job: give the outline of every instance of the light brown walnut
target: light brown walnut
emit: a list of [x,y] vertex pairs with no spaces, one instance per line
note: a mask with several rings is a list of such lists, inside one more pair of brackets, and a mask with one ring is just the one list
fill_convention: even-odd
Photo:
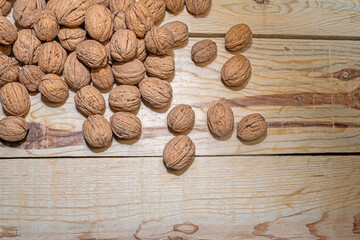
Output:
[[26,88],[21,84],[16,82],[11,82],[13,83],[8,83],[1,88],[0,93],[0,98],[2,106],[4,110],[8,115],[17,116],[23,116],[27,113],[30,108],[31,104],[30,97]]
[[41,81],[41,78],[45,75],[43,71],[38,67],[34,65],[26,65],[22,67],[22,68],[19,72],[19,80],[30,92],[34,92],[38,90],[38,87]]
[[166,5],[166,9],[171,12],[173,13],[181,11],[183,9],[185,2],[184,0],[164,0],[164,1]]
[[110,0],[110,2],[109,7],[112,13],[116,13],[120,11],[125,11],[131,4],[135,2],[135,0]]
[[257,113],[253,114],[250,114],[245,117],[238,123],[237,128],[237,137],[245,141],[251,141],[255,140],[259,138],[265,134],[267,130],[267,124],[264,118],[261,114]]
[[47,42],[43,44],[42,44],[39,55],[38,64],[42,71],[46,73],[62,74],[63,69],[67,56],[66,50],[56,41],[50,41],[52,42]]
[[188,12],[194,15],[200,15],[205,13],[206,12],[207,12],[211,5],[211,0],[185,0],[186,7]]
[[90,70],[81,62],[78,59],[75,52],[71,52],[66,60],[64,67],[63,75],[64,79],[68,85],[76,90],[78,90],[83,87],[89,84],[91,80],[90,75]]
[[174,21],[165,24],[161,27],[165,28],[171,32],[171,33],[174,37],[174,42],[173,47],[177,47],[182,45],[188,40],[189,36],[188,26],[184,23],[180,21]]
[[84,122],[82,127],[84,138],[88,144],[92,147],[96,148],[100,148],[105,147],[109,145],[112,139],[113,135],[111,127],[109,123],[106,119],[106,118],[101,115],[90,115]]
[[110,0],[88,0],[92,3],[90,5],[98,4],[106,7],[109,8]]
[[147,102],[154,108],[159,109],[168,106],[172,99],[172,93],[173,93],[171,85],[166,81],[158,79],[159,78],[145,78],[144,80],[140,82],[139,87],[142,98]]
[[0,44],[7,45],[14,43],[18,36],[17,30],[13,24],[5,17],[4,16],[0,16]]
[[144,62],[147,56],[147,52],[144,39],[138,39],[137,44],[138,42],[137,47],[137,49],[136,58],[143,62]]
[[180,136],[175,137],[168,142],[165,147],[163,153],[163,159],[166,166],[168,168],[176,170],[180,170],[188,166],[194,158],[195,154],[195,145],[191,139],[188,136],[184,135],[180,135]]
[[56,103],[61,103],[63,102],[68,98],[69,94],[69,89],[65,81],[62,80],[60,76],[53,74],[46,74],[41,78],[41,82],[39,86],[39,91],[45,99],[46,98],[49,102]]
[[121,29],[125,29],[127,28],[125,19],[125,15],[124,11],[118,11],[117,13],[113,14],[113,24],[114,22],[113,27],[114,25],[113,30],[115,32]]
[[171,33],[170,31],[163,27],[158,27],[154,26],[146,35],[145,38],[145,42],[146,48],[148,51],[158,55],[164,55],[168,53],[170,51],[174,44],[174,37]]
[[35,21],[38,17],[40,12],[44,9],[46,4],[45,0],[16,0],[13,7],[13,17],[17,24],[22,27],[25,28],[31,27]]
[[171,129],[175,132],[179,132],[180,133],[184,132],[194,126],[195,120],[195,114],[191,106],[183,104],[180,104],[173,108],[169,113],[167,117],[167,123],[170,129]]
[[114,77],[112,71],[111,66],[107,65],[101,68],[91,69],[91,79],[95,87],[101,90],[106,90],[111,89],[114,83]]
[[41,47],[41,42],[36,36],[34,30],[28,29],[23,29],[18,32],[18,37],[14,44],[13,45],[13,53],[17,60],[23,63],[28,65],[35,64],[38,62],[39,54]]
[[135,34],[130,30],[125,29],[121,29],[114,33],[114,34],[110,42],[110,46],[109,50],[110,50],[111,57],[117,61],[122,62],[127,61],[135,57],[137,52],[137,41],[138,41]]
[[132,4],[125,10],[125,12],[126,24],[129,29],[133,31],[136,35],[136,36],[140,38],[144,38],[147,32],[153,27],[154,23],[154,21],[151,14],[149,10],[143,2],[137,2]]
[[175,70],[175,62],[173,57],[169,55],[158,56],[152,54],[147,57],[144,63],[147,73],[150,76],[158,78],[165,80],[169,79],[174,76]]
[[69,51],[75,51],[77,46],[86,39],[86,31],[79,27],[71,28],[64,27],[62,28],[61,28],[58,34],[58,38],[63,48],[64,48]]
[[37,38],[43,41],[51,41],[58,35],[60,28],[60,26],[57,20],[53,11],[49,10],[45,10],[41,11],[38,17],[35,21],[33,27]]
[[62,1],[63,0],[48,0],[45,7],[46,10],[50,10],[54,12],[55,12],[56,8],[58,3]]
[[100,43],[94,40],[85,40],[78,45],[76,49],[76,53],[79,60],[83,62],[86,65],[91,68],[96,68],[103,67],[107,64],[108,58],[107,52],[104,46]]
[[251,65],[249,60],[245,57],[241,55],[237,55],[228,60],[223,66],[221,72],[221,78],[224,84],[230,87],[234,87],[243,85],[251,75]]
[[146,71],[144,65],[141,61],[137,59],[134,59],[128,62],[123,62],[121,63],[117,62],[112,65],[112,70],[115,78],[119,83],[129,85],[135,85],[142,81],[144,79]]
[[212,60],[217,54],[217,46],[215,42],[211,40],[206,39],[198,42],[194,44],[191,51],[192,59],[195,63],[203,63]]
[[12,5],[10,1],[11,0],[0,0],[0,10],[3,16],[6,16],[10,11],[12,7]]
[[99,90],[92,86],[85,86],[78,91],[75,96],[74,99],[76,107],[81,113],[87,116],[92,115],[103,115],[106,109],[105,100],[103,96]]
[[249,26],[245,24],[237,24],[229,29],[225,36],[225,46],[228,50],[233,51],[237,51],[245,47],[252,39],[253,35],[251,30]]
[[28,132],[29,128],[29,126],[25,119],[21,117],[13,116],[9,116],[0,120],[0,139],[2,139],[9,142],[16,142],[24,140]]
[[112,15],[109,9],[102,5],[95,4],[86,9],[85,16],[85,28],[89,35],[94,39],[101,42],[104,42],[108,40],[112,37],[113,33],[113,20]]
[[142,128],[141,121],[135,114],[128,112],[117,112],[112,115],[110,119],[110,123],[113,133],[120,139],[128,140],[133,139],[134,139],[140,136]]
[[141,103],[141,95],[139,90],[136,86],[124,85],[120,85],[111,90],[110,94],[109,95],[109,105],[111,109],[117,112],[118,111],[125,111],[129,112],[137,110],[140,107]]
[[230,106],[226,104],[222,103],[216,103],[216,104],[212,106],[208,109],[207,116],[207,121],[208,127],[211,133],[218,137],[223,137],[229,134],[233,131],[234,125],[234,119],[233,112]]
[[62,25],[69,27],[75,27],[79,26],[83,24],[85,19],[85,12],[91,3],[90,1],[86,0],[62,0],[57,3],[54,11],[59,23]]
[[0,86],[1,86],[7,83],[16,81],[18,77],[19,67],[19,65],[17,61],[5,55],[0,54]]
[[166,6],[163,0],[142,0],[148,8],[154,20],[154,22],[158,22],[160,20],[164,18],[166,11]]

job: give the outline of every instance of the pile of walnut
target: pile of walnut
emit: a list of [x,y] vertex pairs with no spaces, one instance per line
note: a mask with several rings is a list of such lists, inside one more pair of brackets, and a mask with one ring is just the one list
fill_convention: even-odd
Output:
[[[26,138],[29,127],[24,118],[27,114],[31,105],[29,92],[39,91],[46,100],[53,103],[62,103],[68,98],[70,89],[76,92],[75,99],[76,109],[88,118],[83,122],[83,134],[86,141],[92,147],[104,147],[109,144],[114,134],[121,139],[134,139],[140,136],[142,127],[140,119],[133,113],[141,106],[141,98],[154,108],[164,108],[171,102],[173,90],[168,81],[175,73],[175,64],[173,56],[168,55],[172,48],[184,45],[188,38],[188,28],[185,23],[174,21],[158,27],[154,25],[164,18],[166,9],[171,12],[177,12],[183,9],[185,4],[188,11],[194,15],[206,13],[211,4],[211,0],[141,0],[137,2],[133,0],[48,0],[17,0],[13,7],[13,18],[21,30],[17,29],[6,17],[0,16],[0,93],[0,100],[5,113],[9,116],[0,120],[0,139],[11,142],[20,141]],[[183,133],[191,129],[195,120],[195,113],[189,105],[178,105],[168,113],[168,127],[175,132],[183,134],[172,139],[165,147],[163,155],[166,166],[173,169],[181,169],[188,165],[195,153],[195,146],[191,139]],[[249,60],[239,54],[226,62],[221,73],[221,78],[224,84],[230,87],[242,85],[249,77],[251,69]],[[208,125],[211,132],[220,138],[233,130],[234,119],[231,107],[219,102],[208,110]],[[267,125],[263,117],[256,113],[245,118],[238,124],[238,136],[244,140],[253,140],[264,134]],[[252,40],[252,32],[246,24],[240,24],[231,28],[225,38],[227,50],[237,51]],[[217,55],[217,46],[212,40],[203,40],[193,46],[191,54],[194,62],[199,63],[209,61]],[[109,121],[103,117],[106,107],[106,102],[100,90],[110,90],[108,104],[114,112]],[[10,1],[0,0],[1,14],[6,15],[11,9]],[[115,80],[120,84],[113,88]]]

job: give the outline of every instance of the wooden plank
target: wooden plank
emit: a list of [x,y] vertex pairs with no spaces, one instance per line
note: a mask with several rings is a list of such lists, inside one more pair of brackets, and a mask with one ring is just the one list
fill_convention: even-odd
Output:
[[[222,239],[302,239],[306,240],[325,239],[332,240],[337,239],[358,240],[360,236],[360,160],[358,156],[284,156],[280,157],[261,156],[257,157],[197,157],[189,169],[178,175],[166,171],[161,158],[115,158],[105,159],[93,158],[51,159],[12,159],[0,161],[0,238],[9,239],[63,239],[135,239],[147,240],[174,239],[205,239],[209,240]],[[194,225],[179,225],[188,222]]]

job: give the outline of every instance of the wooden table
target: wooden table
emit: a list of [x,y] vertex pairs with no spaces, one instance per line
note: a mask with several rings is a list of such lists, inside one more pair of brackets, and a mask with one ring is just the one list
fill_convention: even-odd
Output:
[[[327,240],[360,239],[360,2],[356,0],[212,0],[212,10],[204,16],[194,18],[185,10],[177,15],[167,14],[165,21],[182,20],[189,25],[191,37],[185,47],[173,50],[176,61],[176,75],[172,81],[174,96],[171,107],[181,103],[192,105],[196,113],[196,123],[189,135],[195,143],[197,155],[191,166],[181,173],[169,172],[162,163],[163,146],[174,136],[167,130],[166,117],[169,109],[154,111],[143,105],[137,114],[144,124],[141,139],[134,141],[114,140],[108,149],[91,149],[84,142],[81,131],[84,117],[76,111],[72,93],[66,103],[57,105],[44,102],[39,94],[32,95],[32,106],[27,118],[31,125],[27,142],[9,146],[3,142],[0,146],[0,239],[76,239],[80,240],[107,239],[136,239],[147,240],[180,239],[199,240],[278,239],[312,239]],[[213,139],[206,126],[206,113],[209,106],[216,101],[224,101],[232,106],[236,122],[249,113],[261,112],[269,123],[268,135],[257,142],[245,143],[238,140],[235,131],[229,139]],[[253,67],[251,79],[244,88],[229,89],[219,81],[221,67],[233,54],[224,50],[224,34],[233,24],[246,22],[254,32],[252,44],[241,53],[249,58]],[[190,50],[193,43],[208,37],[218,44],[218,56],[212,63],[196,66],[190,59]],[[108,118],[113,114],[109,108],[104,115]]]

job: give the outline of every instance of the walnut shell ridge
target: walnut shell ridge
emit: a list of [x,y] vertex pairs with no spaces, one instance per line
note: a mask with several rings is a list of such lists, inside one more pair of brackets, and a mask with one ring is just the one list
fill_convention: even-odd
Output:
[[1,88],[0,93],[0,98],[2,106],[5,112],[10,115],[15,116],[23,116],[27,113],[30,108],[31,104],[30,97],[26,88],[21,84],[16,82],[11,82],[13,83],[8,83]]
[[230,106],[226,104],[222,103],[216,103],[208,109],[207,116],[207,122],[209,130],[216,136],[219,137],[223,137],[227,135],[233,131],[234,125],[234,119],[233,112]]
[[164,55],[168,53],[172,48],[174,44],[174,37],[171,33],[170,31],[163,27],[158,27],[154,26],[146,35],[145,38],[145,42],[146,48],[148,51],[158,55]]
[[251,75],[251,65],[249,60],[245,57],[241,55],[237,55],[228,60],[223,66],[221,72],[221,79],[223,80],[224,84],[230,87],[234,87],[243,85]]
[[241,139],[246,141],[250,141],[255,140],[264,135],[267,130],[267,125],[266,121],[262,115],[257,113],[253,114],[248,115],[241,120],[240,121],[237,126],[237,136]]
[[105,100],[103,96],[99,90],[92,86],[86,86],[82,88],[76,93],[76,94],[74,98],[76,107],[80,112],[87,116],[92,115],[102,115],[104,114],[106,109]]
[[174,76],[175,70],[175,62],[173,57],[168,55],[159,56],[155,55],[152,54],[147,57],[144,63],[146,70],[148,75],[165,80],[169,79]]
[[139,60],[138,59],[134,59],[128,62],[117,62],[112,65],[112,70],[115,78],[119,83],[129,85],[135,85],[139,83],[143,80],[145,76],[146,70],[143,63]]
[[0,86],[5,84],[9,82],[13,82],[17,80],[18,76],[19,69],[19,65],[17,61],[5,55],[0,54]]
[[93,147],[98,148],[105,147],[109,145],[112,139],[113,133],[110,125],[106,118],[101,115],[90,115],[84,122],[82,127],[84,138],[89,145]]
[[76,49],[76,53],[79,60],[89,67],[92,68],[104,67],[107,64],[108,58],[107,52],[104,46],[100,43],[94,40],[85,40],[78,45]]
[[58,34],[58,38],[62,47],[69,51],[75,51],[77,46],[86,39],[86,31],[79,27],[71,28],[70,28],[65,27],[61,28]]
[[177,47],[184,44],[187,40],[188,40],[189,36],[188,26],[184,23],[180,21],[172,21],[174,22],[169,22],[163,25],[162,27],[165,28],[170,31],[173,36],[174,36],[174,42],[173,47]]
[[16,0],[13,7],[13,17],[17,24],[24,28],[27,28],[32,26],[35,21],[38,17],[40,12],[44,9],[45,9],[45,4],[46,6],[45,0]]
[[30,92],[34,92],[38,90],[38,87],[41,81],[41,79],[45,74],[40,68],[34,65],[26,65],[22,67],[22,68],[19,72],[19,80]]
[[113,20],[112,15],[109,9],[102,5],[93,5],[88,8],[87,9],[85,13],[85,28],[86,30],[92,38],[101,42],[104,42],[108,40],[112,37],[113,33]]
[[0,139],[2,139],[9,142],[16,142],[25,139],[29,129],[29,126],[25,119],[21,117],[13,116],[9,116],[0,120]]
[[118,138],[128,140],[137,138],[141,133],[142,127],[141,120],[134,114],[130,112],[116,112],[111,116],[110,121],[111,127],[113,132]]
[[172,98],[172,93],[173,93],[171,85],[166,81],[161,80],[157,78],[145,78],[144,80],[140,82],[139,87],[142,98],[152,106],[152,107],[157,109],[166,107],[171,102]]
[[249,26],[245,24],[237,24],[229,29],[225,36],[225,46],[228,50],[233,51],[237,51],[245,47],[252,39],[253,35],[251,30]]
[[78,90],[85,86],[89,84],[91,80],[90,75],[90,70],[81,62],[78,59],[75,52],[72,52],[67,58],[64,66],[63,77],[65,81],[68,85],[76,90]]
[[60,28],[60,26],[55,15],[53,11],[49,10],[43,10],[35,21],[33,27],[37,38],[43,41],[51,41],[58,35]]
[[101,90],[105,90],[109,89],[113,86],[114,82],[114,77],[112,71],[111,66],[107,65],[101,68],[91,69],[91,78],[94,86],[99,89]]
[[4,16],[0,16],[0,44],[7,45],[14,43],[18,36],[17,30],[13,24],[5,17]]
[[124,85],[120,85],[111,90],[110,92],[108,102],[109,100],[109,106],[115,111],[124,111],[129,112],[137,110],[140,107],[141,103],[141,95],[139,90],[136,86]]
[[131,31],[126,29],[120,29],[114,34],[110,42],[110,48],[109,46],[110,53],[113,59],[117,61],[122,62],[127,61],[135,57],[137,52],[137,41],[138,41],[135,34]]
[[53,74],[46,74],[41,78],[41,82],[38,89],[41,94],[45,98],[50,102],[55,103],[59,103],[63,102],[68,98],[69,94],[69,89],[66,83],[62,80],[60,76]]
[[168,142],[165,147],[163,153],[163,159],[165,164],[167,168],[170,168],[175,170],[179,170],[184,168],[190,164],[195,155],[195,145],[191,139],[187,136],[185,135],[182,135],[175,137]]
[[170,129],[174,130],[173,131],[181,133],[189,129],[194,125],[195,121],[195,114],[191,106],[183,104],[180,104],[172,109],[169,113],[167,117],[167,123]]
[[42,71],[46,73],[61,74],[63,70],[63,69],[67,56],[66,50],[56,41],[53,41],[42,44],[39,55],[38,64]]
[[36,36],[34,30],[28,29],[23,29],[18,32],[18,37],[14,44],[13,45],[13,52],[16,59],[21,62],[27,65],[30,65],[35,64],[38,62],[39,54],[41,47],[41,42]]
[[137,2],[132,4],[125,10],[125,14],[126,22],[127,27],[135,33],[137,37],[142,38],[144,37],[149,30],[153,27],[154,23],[154,21],[151,14],[149,10],[143,2]]
[[217,46],[215,42],[211,40],[206,39],[198,42],[193,45],[191,52],[192,56],[192,60],[197,63],[203,63],[209,61],[214,58],[217,54]]

